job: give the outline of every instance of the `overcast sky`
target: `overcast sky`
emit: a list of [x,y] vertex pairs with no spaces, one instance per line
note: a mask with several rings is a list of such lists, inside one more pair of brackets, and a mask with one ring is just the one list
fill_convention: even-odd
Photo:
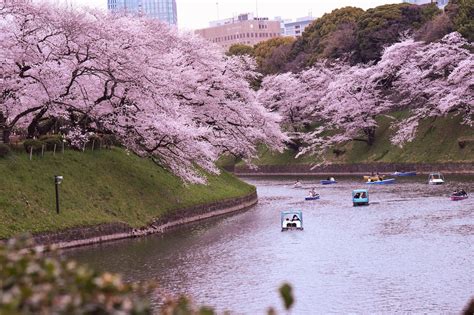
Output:
[[[325,13],[329,12],[336,8],[347,6],[356,6],[365,9],[388,3],[398,3],[402,0],[308,0],[231,0],[177,0],[178,14],[178,26],[183,29],[192,29],[203,28],[208,26],[209,21],[216,20],[218,16],[218,10],[220,19],[231,17],[240,13],[255,12],[258,8],[258,15],[271,18],[278,16],[287,19],[292,19],[305,16],[311,13],[313,17],[319,17]],[[60,0],[66,1],[70,4],[81,6],[84,5],[106,9],[107,0]]]

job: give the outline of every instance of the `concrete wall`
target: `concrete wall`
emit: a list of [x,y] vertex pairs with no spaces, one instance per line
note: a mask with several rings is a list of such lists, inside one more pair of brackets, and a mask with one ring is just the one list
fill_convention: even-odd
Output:
[[161,233],[167,230],[175,227],[193,222],[246,209],[251,206],[257,203],[258,199],[256,192],[243,197],[215,202],[210,204],[200,205],[183,209],[177,210],[153,222],[148,226],[137,228],[133,228],[124,223],[117,223],[103,224],[94,226],[78,227],[56,232],[41,233],[33,236],[37,245],[54,245],[60,248],[65,248],[81,246],[126,238],[143,236],[155,233]]
[[316,166],[306,165],[267,165],[259,166],[257,170],[244,166],[237,166],[233,168],[234,173],[238,175],[326,175],[336,174],[347,175],[355,175],[368,174],[372,172],[389,173],[396,171],[415,171],[419,173],[426,174],[433,172],[468,174],[474,174],[474,163],[372,163],[368,164],[336,164]]

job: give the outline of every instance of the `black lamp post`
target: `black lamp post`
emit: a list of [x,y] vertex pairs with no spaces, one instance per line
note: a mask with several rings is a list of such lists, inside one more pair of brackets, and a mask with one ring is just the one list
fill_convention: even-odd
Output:
[[63,179],[63,176],[55,175],[54,177],[55,183],[56,201],[56,211],[58,215],[60,211],[59,202],[59,183],[60,185]]

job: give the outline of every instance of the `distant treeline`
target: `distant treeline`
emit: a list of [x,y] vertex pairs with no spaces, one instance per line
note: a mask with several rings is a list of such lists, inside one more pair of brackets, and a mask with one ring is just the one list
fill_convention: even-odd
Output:
[[275,38],[259,43],[253,47],[241,44],[236,44],[230,47],[228,54],[233,55],[239,55],[248,54],[254,56],[258,64],[260,72],[264,74],[271,74],[287,72],[297,72],[316,63],[317,61],[325,59],[333,60],[338,59],[352,64],[365,63],[379,60],[385,47],[400,41],[405,36],[410,36],[422,41],[431,42],[441,39],[445,35],[456,30],[470,42],[474,41],[474,0],[450,0],[444,10],[439,10],[435,4],[420,5],[414,5],[406,3],[383,5],[365,11],[355,7],[346,7],[334,10],[315,20],[296,40],[290,37]]

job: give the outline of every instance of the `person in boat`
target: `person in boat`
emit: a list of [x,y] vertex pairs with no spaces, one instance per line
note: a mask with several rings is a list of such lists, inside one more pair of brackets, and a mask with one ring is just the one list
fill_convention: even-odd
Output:
[[316,189],[312,188],[311,189],[309,192],[309,196],[312,197],[316,197],[318,195],[315,190]]
[[291,221],[300,221],[299,217],[295,214],[292,219]]
[[[354,196],[355,199],[356,197],[356,199],[360,198],[360,193],[356,193]],[[370,181],[370,180],[369,179],[369,181]]]
[[330,177],[329,180],[331,181],[335,181],[335,178],[334,177]]
[[458,196],[464,196],[468,194],[463,190],[465,189],[457,189],[453,195]]
[[361,198],[367,198],[366,194],[367,193],[363,192],[362,191]]
[[299,179],[297,179],[294,184],[295,187],[300,186],[301,186],[301,183]]

